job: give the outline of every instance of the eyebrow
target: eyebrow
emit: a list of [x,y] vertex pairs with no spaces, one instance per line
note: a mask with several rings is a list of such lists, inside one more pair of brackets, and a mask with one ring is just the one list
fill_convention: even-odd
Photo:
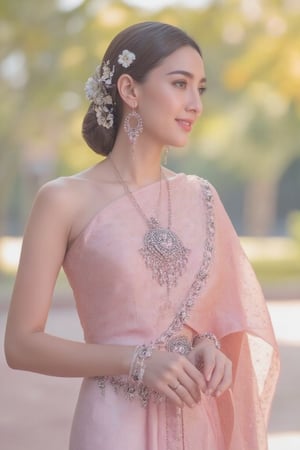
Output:
[[[179,74],[183,75],[191,79],[195,78],[193,77],[195,76],[191,73],[187,71],[183,70],[176,70],[168,73],[165,75],[170,75]],[[207,81],[205,77],[200,80],[201,83],[205,83]]]

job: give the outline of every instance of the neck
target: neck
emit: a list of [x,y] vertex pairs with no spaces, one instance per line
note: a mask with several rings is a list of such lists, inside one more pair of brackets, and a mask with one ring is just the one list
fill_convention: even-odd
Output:
[[161,155],[163,151],[163,148],[146,145],[139,143],[134,150],[134,155],[131,154],[131,150],[128,145],[128,142],[126,143],[116,141],[115,145],[110,155],[113,161],[125,182],[133,187],[141,187],[159,180],[161,176]]

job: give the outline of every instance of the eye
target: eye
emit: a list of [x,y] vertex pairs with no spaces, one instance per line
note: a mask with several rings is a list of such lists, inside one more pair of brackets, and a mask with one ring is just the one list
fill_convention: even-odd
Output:
[[183,89],[187,86],[187,82],[184,80],[178,80],[173,83],[174,85],[175,86],[181,89]]
[[204,87],[200,87],[198,90],[198,91],[200,95],[200,96],[204,94],[206,90],[206,87],[202,86]]

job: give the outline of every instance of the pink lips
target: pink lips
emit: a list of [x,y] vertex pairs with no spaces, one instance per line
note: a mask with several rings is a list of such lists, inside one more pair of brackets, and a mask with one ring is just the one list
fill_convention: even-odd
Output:
[[191,131],[193,122],[192,120],[184,119],[176,119],[177,122],[182,129],[188,132]]

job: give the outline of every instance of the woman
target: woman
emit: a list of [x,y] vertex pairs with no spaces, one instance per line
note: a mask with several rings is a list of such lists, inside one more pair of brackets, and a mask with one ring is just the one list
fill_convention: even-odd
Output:
[[[126,28],[111,42],[101,64],[85,86],[91,104],[83,124],[83,135],[90,148],[107,158],[89,169],[73,176],[57,179],[45,185],[38,193],[26,232],[8,320],[5,345],[8,364],[14,368],[58,376],[84,378],[73,422],[70,443],[70,450],[178,450],[266,450],[266,421],[277,375],[277,352],[268,313],[259,287],[239,244],[237,237],[213,187],[202,178],[177,174],[160,165],[165,146],[184,147],[195,122],[202,113],[201,96],[205,89],[205,75],[201,51],[196,43],[180,29],[162,23],[146,22]],[[72,287],[86,343],[73,342],[45,334],[44,329],[58,272],[62,264]]]

